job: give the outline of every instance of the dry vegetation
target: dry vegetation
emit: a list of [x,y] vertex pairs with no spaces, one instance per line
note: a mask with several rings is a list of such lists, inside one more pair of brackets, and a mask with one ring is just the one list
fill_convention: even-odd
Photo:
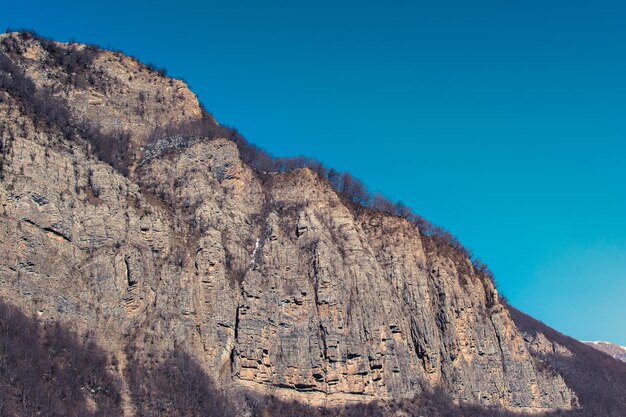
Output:
[[[402,218],[416,226],[427,242],[427,247],[458,260],[458,265],[464,265],[467,258],[472,259],[474,272],[488,280],[493,280],[493,276],[486,265],[461,244],[456,237],[442,228],[434,225],[415,213],[400,201],[393,203],[380,194],[371,194],[363,182],[349,174],[326,167],[319,161],[301,156],[290,158],[276,158],[249,142],[235,129],[217,124],[211,115],[203,109],[203,118],[172,125],[162,126],[154,130],[147,140],[143,158],[160,154],[185,147],[199,140],[226,138],[232,140],[238,147],[241,159],[261,176],[267,173],[283,173],[305,168],[312,170],[335,190],[347,206],[356,212],[366,211],[379,212]],[[21,112],[32,118],[36,125],[43,129],[49,129],[80,145],[89,147],[92,153],[124,175],[128,175],[134,162],[130,135],[123,131],[103,133],[99,127],[74,121],[70,113],[68,105],[51,91],[38,88],[5,53],[0,52],[0,90],[6,91],[19,104]],[[89,64],[100,51],[95,47],[79,48],[73,45],[66,49],[49,40],[37,38],[48,53],[48,65],[55,68],[62,67],[61,73],[70,74],[67,79],[59,81],[73,84],[86,82],[98,89],[107,89],[106,81],[93,76],[88,70]],[[3,48],[7,54],[20,54],[20,44],[12,37],[3,39]],[[30,32],[23,32],[19,35],[29,39],[36,36]],[[2,175],[2,159],[0,159],[0,178]],[[4,146],[10,149],[10,140]],[[166,70],[160,70],[160,74],[164,75]]]
[[564,335],[512,307],[507,306],[516,325],[522,332],[531,334],[542,333],[551,341],[565,346],[573,353],[572,357],[554,354],[548,355],[541,355],[539,359],[558,371],[563,377],[568,385],[576,392],[583,407],[582,409],[567,415],[586,417],[611,417],[626,416],[626,364],[594,348]]
[[[14,64],[7,54],[20,54],[20,44],[12,37],[8,37],[2,40],[2,45],[5,52],[0,52],[0,91],[5,91],[11,98],[0,96],[0,101],[6,100],[9,105],[18,105],[21,113],[32,119],[37,128],[54,132],[66,139],[82,145],[91,144],[94,153],[102,160],[110,164],[119,171],[127,175],[131,162],[129,148],[129,136],[123,132],[117,132],[110,134],[103,134],[99,127],[78,123],[73,119],[66,102],[49,89],[38,89],[33,81],[29,79],[21,68]],[[42,40],[42,46],[48,49],[48,59],[53,61],[54,65],[62,65],[71,76],[66,82],[74,82],[82,76],[87,77],[90,84],[98,85],[98,79],[86,74],[89,63],[97,52],[96,48],[68,49],[70,53],[58,47],[54,42]],[[3,146],[9,150],[11,140]],[[24,36],[28,37],[33,35],[25,31]],[[0,160],[0,175],[2,175],[2,164]],[[86,138],[88,142],[83,142],[80,138]],[[6,150],[2,149],[3,157]]]
[[[363,182],[348,173],[325,167],[321,162],[307,157],[275,158],[260,148],[248,142],[236,129],[217,124],[211,115],[204,109],[202,119],[160,127],[154,130],[147,140],[145,154],[156,154],[183,147],[202,139],[225,138],[232,140],[238,147],[241,159],[259,174],[274,172],[284,173],[304,168],[309,168],[328,183],[342,198],[345,203],[354,210],[367,210],[384,213],[405,219],[416,226],[424,236],[430,237],[434,245],[460,257],[472,258],[472,253],[462,245],[452,234],[440,227],[434,225],[415,213],[400,201],[393,203],[381,195],[370,193]],[[67,105],[63,100],[55,96],[52,91],[38,90],[35,85],[4,53],[0,53],[0,90],[6,91],[19,102],[22,111],[41,126],[61,133],[65,138],[79,142],[83,137],[91,147],[93,153],[125,175],[129,174],[130,167],[133,163],[130,136],[123,131],[104,134],[98,127],[79,123],[73,120]],[[61,73],[68,74],[65,83],[87,83],[96,88],[107,89],[106,82],[88,71],[89,65],[100,50],[93,46],[81,48],[72,45],[68,48],[61,48],[54,42],[36,37],[48,53],[48,65],[63,69]],[[3,48],[7,54],[20,54],[20,44],[12,37],[3,39]],[[475,269],[486,278],[493,279],[486,265],[474,258]],[[33,32],[21,32],[20,36],[30,39],[36,36]],[[161,69],[158,74],[165,75],[165,70]],[[2,164],[0,160],[0,176],[2,171]]]
[[80,337],[56,323],[40,323],[35,318],[27,317],[16,308],[6,304],[0,300],[0,416],[101,416],[120,415],[120,384],[116,376],[107,370],[113,365],[105,353],[98,347],[89,336]]
[[[26,316],[16,308],[0,300],[0,416],[122,416],[121,388],[116,361],[97,346],[89,335],[79,336],[58,323],[42,322],[36,318]],[[262,397],[252,393],[239,392],[235,408],[232,398],[225,396],[196,362],[182,349],[159,358],[130,344],[126,350],[127,364],[124,375],[130,390],[130,397],[137,416],[187,416],[228,417],[237,415],[236,409],[249,409],[254,417],[292,417],[309,416],[382,417],[391,415],[441,417],[524,417],[524,414],[468,405],[455,405],[443,390],[427,391],[411,400],[353,405],[336,408],[310,407],[299,403],[282,401],[272,396]],[[579,410],[550,413],[544,417],[623,417],[626,413],[626,401],[623,388],[626,383],[626,365],[606,355],[556,332],[511,308],[515,321],[525,331],[533,332],[540,331],[575,352],[574,358],[556,357],[542,357],[562,374],[579,395],[582,405]]]

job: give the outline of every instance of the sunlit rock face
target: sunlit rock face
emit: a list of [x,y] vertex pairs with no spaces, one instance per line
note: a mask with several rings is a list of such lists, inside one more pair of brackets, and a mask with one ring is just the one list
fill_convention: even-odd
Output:
[[[196,98],[182,82],[163,77],[122,54],[89,49],[88,64],[74,65],[63,60],[87,50],[82,45],[50,44],[16,34],[3,35],[0,50],[36,89],[59,98],[72,125],[91,126],[70,139],[59,126],[37,117],[24,106],[25,98],[7,87],[0,94],[0,130],[2,137],[2,179],[0,186],[0,296],[42,320],[63,322],[80,332],[91,332],[102,348],[119,360],[121,379],[128,349],[149,361],[176,350],[188,352],[222,387],[257,391],[313,403],[337,403],[411,397],[426,389],[442,386],[455,400],[532,411],[576,407],[576,397],[560,376],[529,355],[529,345],[542,346],[540,341],[524,340],[501,303],[491,281],[474,269],[469,259],[400,218],[353,207],[333,191],[326,181],[307,168],[286,173],[258,172],[244,163],[234,142],[224,138],[197,138],[175,146],[162,136],[158,149],[149,143],[152,133],[169,125],[202,119],[203,113]],[[89,135],[94,129],[124,141],[127,154],[111,156],[114,162],[128,162],[122,170],[99,159],[102,151]],[[6,83],[17,76],[5,69],[0,75]]]

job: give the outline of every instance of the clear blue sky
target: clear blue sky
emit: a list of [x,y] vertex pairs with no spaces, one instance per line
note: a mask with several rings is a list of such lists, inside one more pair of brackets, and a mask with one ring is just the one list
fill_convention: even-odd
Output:
[[371,189],[401,200],[428,219],[447,228],[491,266],[501,290],[515,306],[567,334],[580,339],[605,340],[626,344],[626,2],[521,0],[517,1],[359,2],[169,2],[52,2],[3,0],[0,27],[31,28],[48,37],[113,47],[168,69],[169,74],[185,80],[220,122],[237,127],[249,140],[278,156],[305,154],[360,177]]

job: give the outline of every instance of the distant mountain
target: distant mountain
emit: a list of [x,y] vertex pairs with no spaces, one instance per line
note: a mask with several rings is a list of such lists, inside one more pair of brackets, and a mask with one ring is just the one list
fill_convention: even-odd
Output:
[[626,347],[620,346],[609,342],[601,341],[584,341],[584,343],[593,347],[613,357],[622,361],[626,362]]

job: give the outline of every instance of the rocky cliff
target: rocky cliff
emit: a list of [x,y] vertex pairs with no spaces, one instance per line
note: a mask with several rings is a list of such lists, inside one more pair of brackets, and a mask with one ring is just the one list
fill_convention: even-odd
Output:
[[307,167],[287,172],[262,172],[243,162],[236,142],[198,130],[183,140],[170,126],[193,126],[197,120],[219,130],[183,82],[166,78],[123,54],[77,45],[44,41],[25,34],[6,34],[0,40],[0,133],[2,140],[0,200],[0,297],[43,322],[60,322],[89,337],[116,360],[112,371],[120,376],[125,414],[136,412],[127,371],[134,361],[156,363],[172,351],[185,351],[226,391],[246,390],[314,404],[325,404],[405,398],[441,386],[457,401],[534,412],[578,407],[577,397],[560,375],[528,351],[534,340],[524,340],[492,284],[466,257],[403,219],[370,210],[356,209]]

